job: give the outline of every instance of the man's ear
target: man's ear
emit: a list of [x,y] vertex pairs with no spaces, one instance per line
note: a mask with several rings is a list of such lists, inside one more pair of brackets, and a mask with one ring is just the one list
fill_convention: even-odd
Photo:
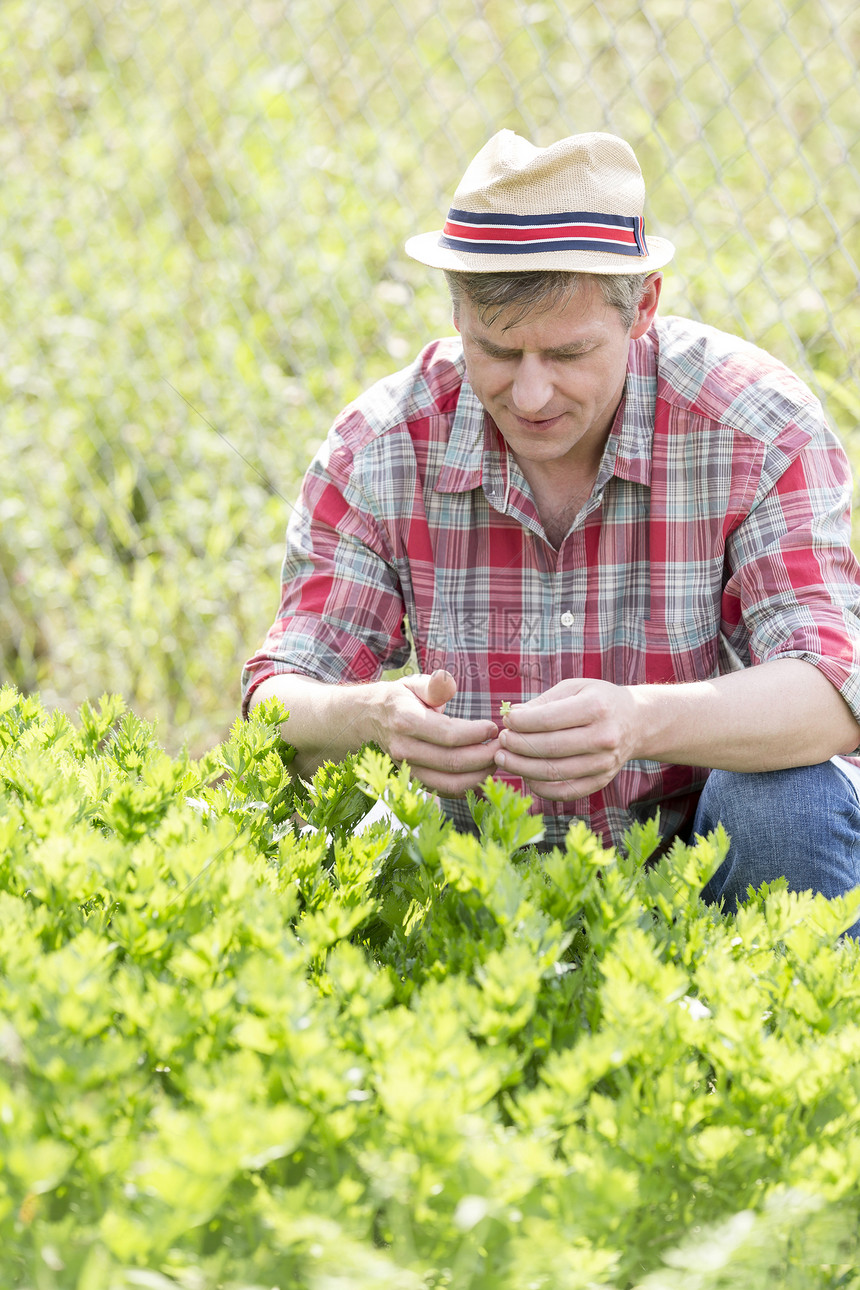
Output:
[[662,287],[663,275],[658,272],[648,276],[645,281],[638,308],[637,315],[630,333],[631,339],[636,339],[642,336],[647,332],[656,316]]
[[460,332],[459,315],[459,311],[455,305],[452,310],[452,318],[453,324],[458,333]]

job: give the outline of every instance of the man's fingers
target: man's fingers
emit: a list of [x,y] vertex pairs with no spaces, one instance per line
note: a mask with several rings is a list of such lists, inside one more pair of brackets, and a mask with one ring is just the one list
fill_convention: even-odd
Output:
[[[446,693],[450,699],[456,691],[456,683],[449,673],[440,671],[428,676],[405,678],[406,689],[421,702],[397,700],[389,721],[390,736],[394,739],[413,737],[417,740],[445,747],[458,747],[481,744],[497,736],[498,728],[495,721],[448,717],[439,710],[440,704],[428,702]],[[407,754],[388,748],[392,755],[403,759]],[[443,706],[447,698],[442,700]]]
[[441,709],[456,693],[456,683],[451,674],[439,669],[432,674],[404,678],[400,687],[396,682],[387,696],[382,744],[395,762],[408,764],[413,774],[430,789],[445,796],[460,797],[470,788],[477,788],[495,769],[494,756],[498,746],[498,727],[492,720],[473,720],[447,717]]
[[[444,797],[462,797],[470,789],[476,789],[496,770],[494,758],[498,745],[497,739],[488,743],[445,746],[418,738],[404,737],[391,743],[390,753],[396,762],[408,764],[411,774],[429,789]],[[466,726],[476,724],[464,722]]]
[[453,749],[484,745],[498,736],[498,729],[494,723],[487,721],[450,718],[431,709],[425,709],[421,712],[403,711],[396,714],[391,721],[389,731],[389,752],[400,759],[407,758],[409,754],[403,750],[407,742],[420,746],[437,746],[441,749]]
[[631,719],[631,700],[625,688],[598,681],[582,679],[560,683],[554,690],[553,698],[542,696],[514,709],[506,716],[495,759],[497,768],[507,774],[519,776],[540,796],[560,800],[573,800],[586,797],[604,787],[614,778],[633,753],[635,724]]
[[455,798],[462,798],[468,790],[477,790],[484,782],[493,769],[452,775],[422,767],[410,767],[413,777],[421,782],[426,788],[442,797]]
[[564,802],[573,802],[585,799],[606,786],[612,777],[599,776],[580,779],[557,781],[531,781],[524,779],[526,790],[542,799]]
[[614,776],[619,768],[616,756],[610,750],[580,756],[540,759],[533,757],[520,757],[501,750],[495,757],[496,768],[508,774],[519,776],[529,781],[547,783],[556,781],[570,783],[596,779],[607,776]]
[[524,734],[566,729],[589,725],[600,717],[600,698],[593,693],[585,696],[570,695],[564,698],[547,701],[540,697],[513,708],[503,720],[509,730]]
[[429,742],[423,739],[405,735],[392,741],[389,751],[393,759],[398,762],[405,761],[415,770],[426,769],[452,775],[482,771],[485,775],[492,773],[495,768],[495,755],[498,746],[496,742],[476,744],[472,740],[468,744],[444,745]]
[[564,729],[531,733],[521,733],[506,729],[500,733],[500,748],[515,757],[554,760],[573,758],[602,753],[615,748],[617,741],[615,723],[608,721],[598,726],[590,724]]

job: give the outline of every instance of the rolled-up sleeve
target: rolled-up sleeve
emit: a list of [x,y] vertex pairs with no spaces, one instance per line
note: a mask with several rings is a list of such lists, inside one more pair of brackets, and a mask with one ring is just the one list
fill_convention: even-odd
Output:
[[383,669],[402,666],[409,658],[409,645],[404,628],[404,601],[388,537],[363,488],[359,450],[347,445],[343,431],[350,423],[348,418],[337,424],[308,469],[297,505],[290,519],[281,578],[281,596],[277,616],[260,649],[245,663],[242,676],[243,712],[247,712],[249,698],[260,683],[276,674],[297,672],[328,683],[361,682],[376,679]]
[[770,448],[761,474],[758,499],[744,520],[731,535],[726,551],[731,575],[724,589],[723,616],[748,635],[749,655],[754,664],[785,656],[803,659],[818,668],[836,687],[860,723],[860,568],[850,546],[851,472],[844,452],[833,434],[822,423],[795,453],[785,442]]

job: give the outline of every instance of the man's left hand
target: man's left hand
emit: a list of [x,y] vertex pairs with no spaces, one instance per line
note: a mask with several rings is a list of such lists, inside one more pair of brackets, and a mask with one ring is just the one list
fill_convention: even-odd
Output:
[[494,764],[508,774],[520,776],[534,792],[543,798],[566,801],[583,798],[603,788],[615,777],[623,765],[634,756],[639,710],[628,688],[596,679],[572,679],[563,681],[535,699],[515,707],[504,717]]

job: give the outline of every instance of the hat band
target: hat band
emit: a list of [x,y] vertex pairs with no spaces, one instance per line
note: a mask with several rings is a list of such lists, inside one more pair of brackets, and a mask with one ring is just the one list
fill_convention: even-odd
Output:
[[468,212],[451,207],[438,244],[452,250],[471,253],[509,255],[557,251],[598,251],[638,257],[648,256],[644,232],[644,219],[640,216],[623,216],[578,212],[528,216]]

